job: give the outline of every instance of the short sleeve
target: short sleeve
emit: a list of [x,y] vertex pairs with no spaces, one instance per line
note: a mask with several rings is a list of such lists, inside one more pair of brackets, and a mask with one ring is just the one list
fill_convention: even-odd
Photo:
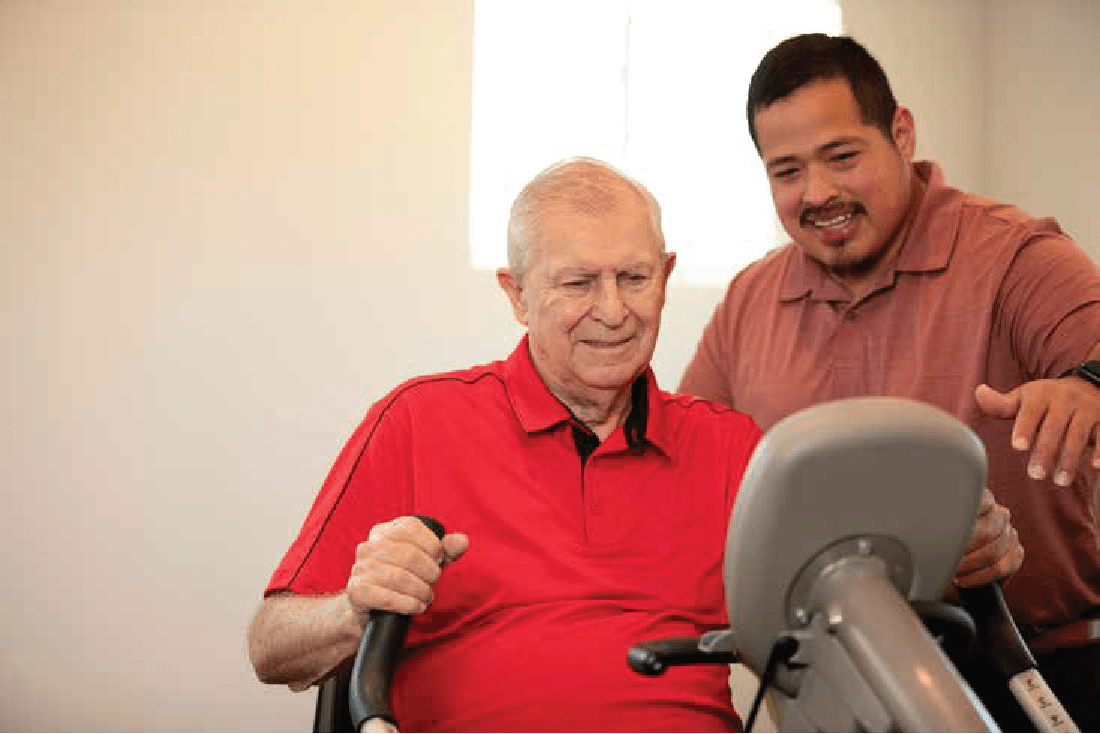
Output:
[[1055,377],[1085,358],[1100,340],[1100,270],[1085,252],[1048,220],[1037,220],[1040,230],[1027,238],[1017,252],[1003,280],[997,306],[1001,315],[999,322],[1007,331],[1018,359],[1031,379]]
[[339,454],[319,492],[297,536],[271,578],[265,596],[282,590],[304,595],[337,593],[345,588],[358,544],[366,539],[371,528],[375,525],[412,512],[413,496],[409,456],[411,451],[412,434],[408,413],[404,407],[399,390],[373,406]]

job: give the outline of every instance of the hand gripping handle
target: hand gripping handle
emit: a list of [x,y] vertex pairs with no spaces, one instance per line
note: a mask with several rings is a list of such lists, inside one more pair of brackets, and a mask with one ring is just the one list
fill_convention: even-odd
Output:
[[[373,719],[382,719],[396,729],[397,724],[390,704],[390,689],[411,620],[410,615],[384,611],[374,611],[363,631],[358,652],[351,673],[349,696],[350,712],[355,731],[361,731],[365,723]],[[433,518],[422,516],[416,517],[441,540],[445,533],[443,525]]]

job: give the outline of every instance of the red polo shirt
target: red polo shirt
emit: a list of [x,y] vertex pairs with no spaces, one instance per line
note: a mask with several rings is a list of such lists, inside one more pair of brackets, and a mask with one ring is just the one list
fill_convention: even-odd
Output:
[[338,458],[298,536],[274,574],[266,593],[284,590],[306,595],[340,592],[346,584],[357,545],[373,525],[411,512],[437,517],[450,530],[469,534],[470,551],[443,572],[428,610],[415,618],[408,637],[408,653],[395,681],[394,710],[403,730],[486,731],[736,730],[739,723],[730,703],[727,666],[678,667],[655,679],[634,674],[625,663],[628,647],[645,638],[699,634],[726,625],[721,566],[728,518],[743,471],[761,432],[746,416],[713,403],[659,391],[651,371],[647,372],[645,438],[641,453],[631,451],[620,427],[582,463],[573,436],[574,419],[537,376],[524,339],[508,360],[466,370],[410,380],[373,406]]

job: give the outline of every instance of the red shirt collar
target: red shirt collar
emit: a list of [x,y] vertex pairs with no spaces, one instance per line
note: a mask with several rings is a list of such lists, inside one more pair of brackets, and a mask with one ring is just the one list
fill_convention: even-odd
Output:
[[[528,433],[537,433],[574,420],[571,412],[550,391],[535,368],[529,352],[529,337],[525,335],[504,364],[502,374],[514,413],[523,429]],[[671,455],[672,442],[668,430],[663,398],[651,367],[647,366],[645,373],[639,379],[645,379],[647,402],[645,439],[667,455]],[[627,449],[624,431],[621,425],[605,442],[610,450]]]

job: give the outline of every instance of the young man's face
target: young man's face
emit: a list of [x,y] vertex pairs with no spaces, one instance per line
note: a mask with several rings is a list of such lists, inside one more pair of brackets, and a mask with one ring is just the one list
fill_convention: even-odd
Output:
[[766,168],[777,213],[785,229],[797,245],[852,288],[866,281],[894,256],[900,246],[899,235],[915,207],[912,197],[912,159],[915,141],[911,114],[899,106],[892,123],[893,141],[878,128],[863,122],[856,100],[846,80],[836,79],[811,83],[756,113],[755,124],[761,157]]

